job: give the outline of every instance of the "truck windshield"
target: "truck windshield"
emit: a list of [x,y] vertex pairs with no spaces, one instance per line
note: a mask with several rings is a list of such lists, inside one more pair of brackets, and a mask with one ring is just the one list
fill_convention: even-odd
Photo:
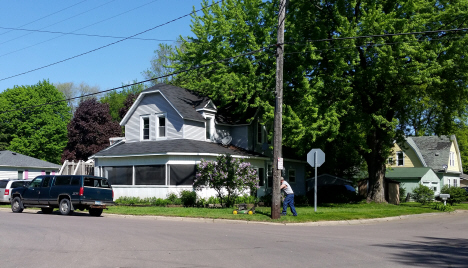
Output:
[[87,177],[86,178],[85,176],[83,185],[89,187],[109,188],[110,188],[110,185],[109,185],[107,180],[106,179]]

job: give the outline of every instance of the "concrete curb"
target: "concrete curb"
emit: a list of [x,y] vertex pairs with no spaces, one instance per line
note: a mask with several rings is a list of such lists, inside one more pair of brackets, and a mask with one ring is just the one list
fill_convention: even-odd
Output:
[[[110,214],[104,213],[102,217],[113,217],[135,219],[161,220],[168,221],[196,222],[201,223],[213,223],[236,224],[250,224],[273,225],[296,226],[332,226],[355,225],[376,224],[376,223],[417,218],[421,218],[430,217],[438,215],[444,215],[442,211],[441,213],[430,213],[406,215],[397,216],[382,218],[362,219],[350,220],[328,221],[309,222],[297,223],[283,223],[269,222],[247,221],[241,220],[219,219],[200,218],[180,217],[161,216],[145,215],[132,215]],[[463,213],[468,213],[468,210],[455,210],[455,211],[446,213],[445,215]],[[39,210],[25,209],[24,212],[36,212]],[[11,208],[0,208],[0,211],[11,211]]]

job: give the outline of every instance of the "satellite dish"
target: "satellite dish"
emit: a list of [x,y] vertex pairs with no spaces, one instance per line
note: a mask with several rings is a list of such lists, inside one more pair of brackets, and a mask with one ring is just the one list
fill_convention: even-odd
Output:
[[232,137],[228,135],[221,139],[221,143],[226,146],[229,145],[232,140]]

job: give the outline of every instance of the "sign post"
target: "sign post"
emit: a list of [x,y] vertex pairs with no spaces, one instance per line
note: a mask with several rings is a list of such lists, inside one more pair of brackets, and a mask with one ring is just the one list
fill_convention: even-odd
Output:
[[314,190],[314,209],[316,213],[317,211],[317,168],[322,165],[325,161],[325,153],[320,149],[312,149],[307,155],[307,161],[311,166],[315,168]]

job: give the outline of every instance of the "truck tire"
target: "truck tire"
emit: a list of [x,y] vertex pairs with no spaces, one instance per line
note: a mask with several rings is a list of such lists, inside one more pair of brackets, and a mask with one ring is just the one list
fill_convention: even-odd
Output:
[[89,209],[89,213],[91,216],[95,216],[98,217],[102,214],[103,210],[104,209],[95,208],[91,208]]
[[67,198],[63,198],[60,202],[59,206],[59,210],[62,215],[70,215],[74,212],[71,209],[71,204],[69,199]]
[[12,212],[15,213],[21,213],[23,210],[23,205],[20,197],[14,197],[11,203]]
[[41,208],[42,213],[45,214],[51,214],[53,212],[53,208]]

